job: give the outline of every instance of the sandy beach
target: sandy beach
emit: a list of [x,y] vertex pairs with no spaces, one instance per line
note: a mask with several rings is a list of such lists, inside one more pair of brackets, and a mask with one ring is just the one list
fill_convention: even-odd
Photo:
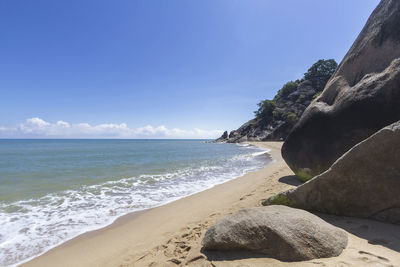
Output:
[[270,154],[274,161],[264,168],[204,191],[159,207],[145,211],[124,216],[108,227],[81,235],[22,265],[25,266],[174,266],[181,265],[204,266],[400,266],[400,226],[362,219],[343,217],[319,215],[325,220],[343,229],[348,233],[349,241],[348,246],[339,257],[293,263],[283,262],[260,255],[245,252],[225,253],[212,253],[201,251],[201,241],[206,230],[217,221],[227,215],[247,207],[261,206],[261,200],[300,184],[293,174],[282,158],[280,151],[283,142],[257,142],[251,144],[270,149]]

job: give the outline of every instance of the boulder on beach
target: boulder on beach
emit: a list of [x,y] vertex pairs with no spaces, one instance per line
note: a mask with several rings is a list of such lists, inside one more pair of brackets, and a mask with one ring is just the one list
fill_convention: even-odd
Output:
[[264,204],[283,204],[314,211],[319,211],[334,214],[370,218],[388,222],[400,224],[400,122],[399,121],[384,128],[365,140],[356,145],[336,161],[327,171],[298,187],[268,199]]
[[382,0],[370,17],[356,40],[346,55],[335,73],[326,85],[322,94],[306,109],[301,118],[287,138],[282,148],[282,156],[293,171],[297,174],[306,175],[310,178],[325,171],[341,156],[356,144],[372,135],[380,129],[400,119],[400,7],[400,1],[394,0]]
[[270,257],[285,261],[297,261],[338,256],[347,245],[347,234],[342,230],[333,226],[316,216],[306,211],[278,205],[273,206],[249,208],[228,216],[224,218],[208,229],[202,242],[204,249],[209,250],[229,251],[230,250],[245,250],[265,254]]

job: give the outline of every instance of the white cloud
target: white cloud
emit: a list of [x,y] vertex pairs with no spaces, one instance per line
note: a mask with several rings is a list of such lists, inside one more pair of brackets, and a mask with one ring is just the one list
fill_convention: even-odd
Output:
[[29,118],[31,119],[27,119],[25,123],[21,124],[20,124],[19,128],[22,132],[27,133],[38,133],[45,132],[46,130],[51,124],[39,118]]
[[60,120],[55,123],[48,122],[40,118],[28,118],[24,123],[19,124],[19,126],[15,128],[0,127],[0,137],[13,138],[27,138],[31,137],[36,138],[198,138],[213,139],[218,137],[222,134],[223,130],[206,130],[195,128],[196,129],[186,130],[177,128],[169,129],[163,125],[155,127],[151,125],[147,125],[143,127],[135,128],[129,128],[126,123],[117,124],[113,123],[93,125],[86,123],[81,123],[73,124]]
[[70,126],[71,125],[67,122],[60,120],[61,121],[57,121],[56,125],[61,126],[59,127],[69,128]]

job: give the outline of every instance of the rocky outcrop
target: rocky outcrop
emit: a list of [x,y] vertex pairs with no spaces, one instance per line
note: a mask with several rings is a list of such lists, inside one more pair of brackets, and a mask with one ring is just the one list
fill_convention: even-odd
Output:
[[305,173],[311,177],[320,174],[329,168],[338,158],[355,145],[373,134],[380,129],[400,119],[400,1],[394,0],[382,0],[368,20],[364,28],[326,86],[322,94],[306,109],[301,118],[287,138],[282,148],[282,156],[296,174]]
[[219,250],[223,251],[232,250],[247,250],[266,254],[271,257],[285,261],[297,261],[328,257],[339,256],[347,244],[347,236],[345,232],[329,224],[318,217],[312,214],[302,210],[277,205],[275,206],[250,208],[242,210],[232,215],[226,217],[207,230],[202,243],[203,247],[207,250]]
[[313,86],[313,82],[310,80],[306,80],[298,84],[296,90],[287,95],[282,96],[276,95],[275,100],[276,106],[274,110],[274,115],[267,121],[263,121],[257,118],[249,121],[236,130],[231,131],[227,139],[217,139],[217,141],[224,141],[232,143],[247,141],[260,141],[283,140],[285,139],[298,119],[299,119],[306,108],[311,102],[313,98],[317,93],[317,91]]
[[222,137],[220,137],[214,141],[218,142],[223,142],[227,140],[228,138],[228,133],[226,130],[221,136]]
[[314,211],[319,211],[334,214],[370,218],[388,222],[400,224],[400,197],[399,193],[400,183],[400,121],[384,128],[365,140],[356,145],[341,157],[325,172],[295,189],[291,190],[269,199],[264,204],[284,204]]

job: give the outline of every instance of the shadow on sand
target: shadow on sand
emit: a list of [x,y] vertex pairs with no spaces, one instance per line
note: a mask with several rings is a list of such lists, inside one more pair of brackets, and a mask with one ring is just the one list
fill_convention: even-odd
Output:
[[264,254],[241,250],[229,251],[212,251],[206,250],[202,247],[201,251],[206,257],[208,261],[231,261],[249,258],[268,258],[268,256]]
[[356,236],[366,240],[371,244],[376,245],[380,245],[395,251],[400,252],[400,225],[393,224],[381,222],[369,219],[365,219],[352,217],[337,216],[317,213],[317,216],[331,224],[338,227],[343,229],[348,232]]
[[282,183],[288,184],[289,185],[298,186],[302,184],[302,182],[301,182],[297,179],[296,175],[288,175],[290,176],[286,176],[279,178],[279,180],[278,181]]

